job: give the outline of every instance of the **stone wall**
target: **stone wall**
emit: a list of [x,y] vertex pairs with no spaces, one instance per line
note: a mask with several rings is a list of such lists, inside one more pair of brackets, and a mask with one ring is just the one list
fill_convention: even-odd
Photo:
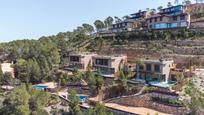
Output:
[[134,97],[126,97],[110,101],[111,103],[115,103],[128,106],[139,107],[143,107],[152,109],[158,111],[170,114],[177,115],[182,115],[187,113],[187,111],[185,107],[179,107],[166,105],[151,101],[150,97],[146,96],[142,96],[136,97],[136,96]]

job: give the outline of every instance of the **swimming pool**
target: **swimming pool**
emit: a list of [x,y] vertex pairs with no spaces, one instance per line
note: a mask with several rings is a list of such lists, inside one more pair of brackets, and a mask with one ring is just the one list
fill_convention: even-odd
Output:
[[33,86],[35,89],[40,90],[44,90],[48,88],[48,86],[42,85],[37,85]]
[[89,96],[79,95],[80,102],[82,103],[86,101],[88,97]]
[[168,81],[168,83],[166,82],[153,81],[148,83],[150,84],[150,85],[164,88],[170,88],[174,85],[175,85],[176,82],[172,81]]

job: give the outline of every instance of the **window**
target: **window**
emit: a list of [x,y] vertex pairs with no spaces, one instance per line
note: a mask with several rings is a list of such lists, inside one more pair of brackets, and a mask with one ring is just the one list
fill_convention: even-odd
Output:
[[122,27],[122,23],[120,23],[120,27]]
[[163,21],[163,17],[160,17],[160,21]]
[[155,16],[154,21],[157,22],[157,17],[156,18]]
[[154,68],[155,72],[160,72],[160,65],[155,65]]
[[124,26],[122,27],[126,26],[126,23],[121,24]]
[[167,24],[165,23],[158,23],[160,24],[155,24],[155,29],[160,29],[167,28]]
[[185,15],[181,15],[180,18],[180,20],[185,20]]
[[151,71],[151,64],[146,64],[146,69],[147,71]]
[[108,66],[108,59],[96,59],[96,64],[99,65]]
[[186,27],[188,25],[187,22],[181,22],[181,27]]
[[173,21],[177,21],[177,16],[173,16]]
[[143,65],[139,65],[139,70],[142,70],[140,71],[144,70],[144,66]]
[[178,24],[176,23],[171,23],[170,27],[173,28],[179,27],[178,26]]
[[79,57],[77,56],[70,56],[70,61],[79,62]]
[[152,23],[152,19],[150,19],[150,23]]

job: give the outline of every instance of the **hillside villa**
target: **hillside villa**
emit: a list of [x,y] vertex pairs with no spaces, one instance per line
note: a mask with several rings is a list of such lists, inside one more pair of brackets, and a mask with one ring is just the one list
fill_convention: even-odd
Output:
[[[145,60],[141,62],[142,63],[136,65],[136,80],[138,81],[147,82],[145,83],[150,83],[152,85],[159,86],[161,85],[161,87],[166,87],[166,85],[164,85],[165,84],[169,84],[170,78],[170,73],[172,68],[174,68],[174,63],[173,59],[160,59],[158,60]],[[162,86],[161,84],[156,84],[158,83],[164,83]]]
[[93,53],[85,52],[81,53],[77,53],[73,52],[74,53],[70,53],[69,56],[69,63],[68,67],[64,68],[67,70],[73,71],[74,69],[78,69],[80,71],[87,71],[87,70],[90,65],[91,68],[92,64],[92,57],[97,54]]
[[148,18],[147,19],[148,28],[151,29],[166,29],[183,28],[188,28],[190,25],[190,16],[189,14],[184,12],[183,7],[182,5],[177,5],[179,6],[174,6],[169,8],[165,8],[163,9],[158,13]]
[[96,55],[94,56],[93,57],[93,71],[97,72],[95,73],[101,72],[99,73],[103,75],[101,76],[108,77],[115,77],[115,74],[123,68],[125,62],[127,62],[127,56],[121,55],[110,56],[104,55]]
[[127,31],[132,31],[133,27],[132,29],[132,26],[134,22],[135,21],[129,20],[124,20],[126,21],[119,22],[115,24],[112,25],[112,32],[116,32],[114,33]]

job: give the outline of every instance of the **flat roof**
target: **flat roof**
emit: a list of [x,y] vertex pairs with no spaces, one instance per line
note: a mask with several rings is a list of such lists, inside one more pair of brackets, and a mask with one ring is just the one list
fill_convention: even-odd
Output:
[[169,9],[181,6],[184,6],[182,5],[178,5],[174,6],[166,8],[160,9],[163,10]]
[[158,59],[157,60],[149,59],[151,60],[145,59],[147,60],[140,60],[143,61],[145,63],[149,63],[147,62],[152,63],[162,63],[164,61],[173,61],[173,59],[160,59],[162,60]]
[[96,55],[92,57],[97,58],[105,58],[112,59],[125,57],[125,55]]
[[84,55],[93,55],[97,53],[91,52],[72,52],[68,55],[79,55],[77,56]]
[[143,11],[139,12],[130,14],[131,15],[136,15],[142,13],[146,13],[148,11]]

